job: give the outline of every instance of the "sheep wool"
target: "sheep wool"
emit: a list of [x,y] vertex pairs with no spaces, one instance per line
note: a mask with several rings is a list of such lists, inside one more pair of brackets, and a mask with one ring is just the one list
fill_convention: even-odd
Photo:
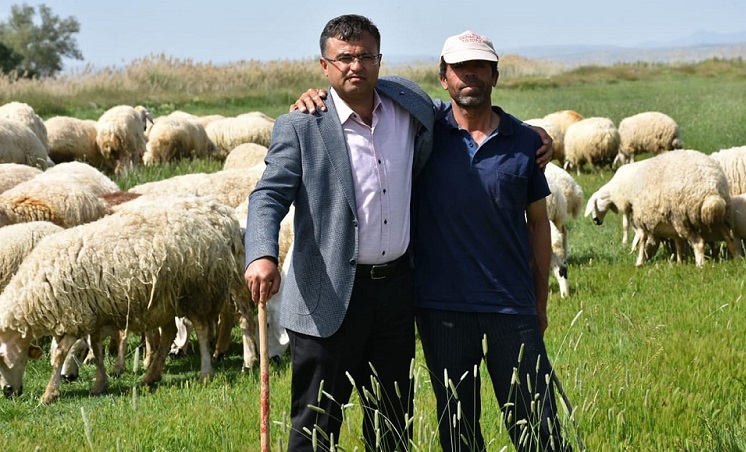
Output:
[[634,161],[635,156],[644,153],[658,154],[683,147],[680,135],[679,127],[675,120],[663,113],[654,111],[648,111],[624,118],[619,125],[620,146],[614,163],[625,164]]
[[564,144],[564,137],[561,130],[558,125],[544,118],[532,118],[523,122],[526,124],[544,129],[549,136],[551,136],[553,153],[552,158],[558,160],[562,165],[565,159]]
[[145,154],[143,156],[143,163],[148,165],[186,158],[202,158],[218,155],[218,149],[209,139],[204,127],[194,119],[181,115],[183,114],[172,114],[155,122],[149,131]]
[[15,120],[29,127],[39,140],[45,149],[48,149],[48,137],[46,128],[43,120],[37,115],[32,107],[27,104],[20,102],[11,102],[0,106],[0,117]]
[[40,240],[49,235],[63,230],[63,228],[50,222],[42,221],[31,222],[12,225],[0,228],[0,293],[5,288],[13,275],[14,275],[24,259],[39,242]]
[[206,131],[209,138],[218,148],[220,152],[220,156],[224,158],[237,146],[244,143],[256,143],[268,147],[271,141],[271,137],[274,124],[274,120],[260,112],[252,112],[233,117],[216,120],[209,123],[206,127]]
[[619,150],[620,139],[618,130],[611,119],[600,117],[589,117],[581,120],[568,126],[564,139],[565,153],[565,160],[564,169],[576,168],[578,175],[586,162],[595,168],[611,165]]
[[225,160],[223,169],[226,170],[244,168],[248,168],[263,163],[268,151],[267,147],[256,143],[244,143],[231,150]]
[[98,147],[97,140],[97,122],[93,120],[85,120],[67,116],[56,116],[46,120],[45,125],[47,130],[49,145],[49,157],[56,163],[72,161],[84,161],[97,168],[106,168],[106,163]]
[[21,164],[13,163],[0,163],[0,194],[11,188],[36,176],[42,173],[42,172],[39,168]]
[[[209,378],[213,372],[210,360],[209,327],[214,323],[225,302],[229,301],[231,290],[244,288],[241,231],[232,209],[206,197],[182,197],[147,199],[142,198],[132,202],[130,209],[125,208],[96,222],[58,232],[39,243],[23,262],[0,297],[0,344],[21,344],[17,350],[24,350],[33,338],[54,336],[58,344],[53,375],[41,401],[49,404],[59,396],[59,377],[62,363],[70,347],[77,339],[90,334],[96,362],[97,373],[92,392],[96,394],[105,391],[107,379],[97,339],[104,326],[144,333],[161,327],[162,342],[171,344],[176,334],[175,316],[184,316],[194,324],[199,339],[201,359],[200,379]],[[26,352],[21,351],[18,356],[2,356],[5,366],[0,365],[3,383],[17,393],[22,383]],[[160,347],[144,378],[142,384],[151,384],[160,379],[169,347]]]
[[51,180],[60,178],[88,188],[95,194],[99,196],[120,192],[120,188],[112,179],[97,169],[87,163],[76,161],[62,163],[45,171],[43,175],[40,175],[38,181],[45,181],[48,177]]
[[150,114],[141,106],[133,107],[125,105],[120,105],[111,108],[102,114],[97,123],[97,144],[108,169],[116,172],[125,168],[130,168],[139,162],[142,154],[146,151],[145,130]]
[[17,163],[32,166],[44,170],[49,166],[47,148],[39,139],[29,127],[15,120],[0,117],[0,163]]
[[729,191],[731,195],[737,195],[746,193],[746,146],[742,146],[725,149],[709,154],[720,166],[723,170],[729,183]]

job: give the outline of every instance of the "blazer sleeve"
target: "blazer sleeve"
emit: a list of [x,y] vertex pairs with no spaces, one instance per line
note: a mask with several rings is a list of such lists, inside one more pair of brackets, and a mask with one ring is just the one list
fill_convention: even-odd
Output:
[[246,265],[260,257],[272,257],[277,261],[279,253],[278,236],[281,222],[287,213],[296,196],[302,175],[300,144],[298,133],[287,113],[277,118],[273,129],[272,140],[265,160],[266,168],[261,178],[250,195],[245,236]]

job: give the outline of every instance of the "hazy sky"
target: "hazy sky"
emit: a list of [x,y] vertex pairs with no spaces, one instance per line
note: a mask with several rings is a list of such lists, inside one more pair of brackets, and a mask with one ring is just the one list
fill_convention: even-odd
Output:
[[77,40],[86,62],[97,66],[124,65],[136,58],[163,53],[170,56],[218,64],[233,61],[254,59],[263,60],[314,58],[319,56],[318,37],[325,23],[339,14],[357,13],[371,18],[381,31],[384,62],[399,56],[419,55],[438,57],[445,38],[468,29],[491,37],[498,51],[526,46],[594,44],[630,47],[653,41],[663,43],[686,37],[700,30],[719,33],[746,32],[746,0],[624,0],[620,1],[582,0],[485,1],[477,2],[406,0],[370,0],[365,2],[332,0],[313,1],[305,0],[113,0],[3,0],[0,4],[0,20],[6,21],[12,4],[25,2],[30,5],[46,4],[60,17],[76,16],[82,27]]

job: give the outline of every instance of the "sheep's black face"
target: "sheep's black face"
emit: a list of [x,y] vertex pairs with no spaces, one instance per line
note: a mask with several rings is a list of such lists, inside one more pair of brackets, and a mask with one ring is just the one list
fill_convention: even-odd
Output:
[[10,398],[22,396],[23,388],[22,384],[18,389],[17,392],[11,385],[4,385],[3,388],[3,394],[6,398]]
[[603,221],[604,220],[598,217],[594,216],[593,221],[596,225],[602,225]]

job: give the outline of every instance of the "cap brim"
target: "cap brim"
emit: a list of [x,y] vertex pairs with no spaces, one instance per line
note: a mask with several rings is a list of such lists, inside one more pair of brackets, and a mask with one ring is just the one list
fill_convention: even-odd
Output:
[[477,50],[467,50],[450,52],[442,55],[443,60],[448,64],[453,64],[468,61],[479,60],[497,62],[498,58],[495,54],[487,51]]

